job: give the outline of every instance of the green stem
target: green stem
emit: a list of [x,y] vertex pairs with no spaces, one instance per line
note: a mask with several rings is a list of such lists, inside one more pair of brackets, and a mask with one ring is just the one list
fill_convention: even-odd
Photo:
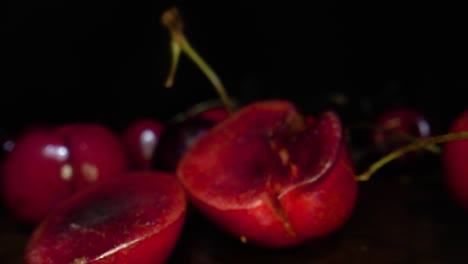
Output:
[[175,74],[181,51],[185,53],[199,68],[205,75],[213,85],[220,97],[227,110],[232,113],[234,111],[235,105],[228,95],[224,86],[220,79],[211,67],[205,61],[191,45],[189,41],[186,38],[183,31],[184,26],[178,10],[176,6],[164,12],[161,18],[162,24],[167,27],[171,35],[172,63],[168,78],[166,81],[166,87],[171,87],[173,84]]
[[418,150],[425,147],[429,145],[438,144],[451,141],[459,140],[468,139],[468,131],[464,131],[462,132],[451,133],[433,137],[419,139],[412,143],[406,146],[400,148],[388,154],[376,162],[371,165],[367,171],[356,177],[356,180],[361,181],[368,181],[373,174],[382,167],[393,160],[409,152]]

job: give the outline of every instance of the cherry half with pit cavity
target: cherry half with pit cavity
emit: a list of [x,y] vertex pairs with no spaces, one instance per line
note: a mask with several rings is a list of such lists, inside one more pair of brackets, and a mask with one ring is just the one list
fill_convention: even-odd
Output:
[[343,137],[342,127],[339,118],[332,112],[325,113],[313,121],[309,119],[307,123],[294,105],[286,101],[266,101],[254,103],[245,107],[228,120],[218,125],[208,132],[191,148],[181,161],[177,169],[177,175],[196,206],[217,224],[243,240],[267,247],[282,247],[295,245],[309,239],[325,235],[337,229],[350,217],[356,201],[358,186],[354,177],[353,168]]
[[120,176],[102,181],[68,198],[57,206],[35,230],[32,235],[25,251],[26,264],[111,263],[124,263],[153,264],[164,263],[171,253],[180,235],[185,219],[187,205],[184,191],[173,175],[157,172],[130,172]]

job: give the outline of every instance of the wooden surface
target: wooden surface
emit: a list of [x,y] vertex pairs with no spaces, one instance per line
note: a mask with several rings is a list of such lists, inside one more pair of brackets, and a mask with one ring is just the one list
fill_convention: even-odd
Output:
[[[450,198],[441,179],[441,174],[437,166],[433,166],[416,170],[389,170],[375,174],[370,182],[360,183],[360,195],[354,214],[341,229],[322,239],[307,242],[300,246],[282,250],[261,249],[249,244],[243,244],[236,238],[229,236],[212,225],[195,211],[191,210],[181,238],[168,263],[208,264],[213,263],[322,263],[332,264],[337,263],[423,263],[427,264],[468,263],[468,224],[468,214],[454,204]],[[0,263],[22,263],[22,253],[30,232],[22,229],[3,213],[0,224]],[[428,164],[416,164],[423,167]]]

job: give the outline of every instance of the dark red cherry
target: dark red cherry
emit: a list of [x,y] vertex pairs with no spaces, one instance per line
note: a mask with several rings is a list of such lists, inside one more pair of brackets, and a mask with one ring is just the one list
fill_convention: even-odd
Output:
[[[445,181],[452,195],[458,204],[462,206],[463,208],[468,209],[468,139],[456,141],[448,142],[444,145],[442,158],[443,164]],[[451,126],[449,132],[451,133],[455,132],[468,131],[468,111],[465,111],[457,117]]]
[[305,118],[292,103],[285,101],[264,101],[248,105],[225,121],[220,123],[210,130],[195,143],[184,156],[177,167],[177,176],[187,191],[195,205],[214,222],[244,242],[251,243],[267,247],[286,247],[296,245],[310,239],[326,235],[338,229],[351,215],[356,201],[358,186],[354,176],[354,166],[349,156],[340,119],[335,113],[327,112],[315,118]]
[[203,119],[204,119],[217,123],[221,122],[228,118],[229,118],[230,114],[226,109],[225,107],[214,107],[216,108],[211,108],[206,110],[199,113],[196,117]]
[[26,264],[112,263],[117,264],[129,263],[148,264],[164,263],[171,253],[180,235],[185,219],[187,205],[184,192],[174,176],[159,172],[134,172],[100,182],[91,187],[68,198],[57,206],[35,230],[27,246],[25,253]]
[[201,137],[215,125],[215,123],[206,119],[196,118],[189,118],[179,123],[173,124],[167,127],[162,137],[158,148],[156,151],[154,163],[155,168],[167,171],[174,172],[177,165],[180,160],[196,141]]
[[118,138],[108,128],[95,124],[74,124],[44,131],[34,131],[26,134],[17,141],[13,150],[5,159],[2,178],[2,194],[6,206],[16,218],[27,224],[35,224],[42,220],[56,204],[74,192],[106,178],[112,177],[116,174],[126,170],[128,165],[124,150]]
[[164,130],[164,126],[162,122],[150,119],[144,119],[132,122],[125,130],[123,136],[123,140],[130,162],[131,168],[135,170],[148,170],[152,168],[152,162],[154,158],[154,155],[159,143]]
[[372,136],[372,141],[374,145],[381,154],[385,154],[414,141],[416,138],[426,138],[432,136],[432,127],[429,121],[423,113],[417,110],[409,108],[395,108],[387,111],[378,116],[375,121]]

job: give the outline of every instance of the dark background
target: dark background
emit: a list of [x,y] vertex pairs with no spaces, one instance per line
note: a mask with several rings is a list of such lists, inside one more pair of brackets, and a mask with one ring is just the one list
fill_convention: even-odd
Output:
[[193,104],[217,96],[207,80],[187,57],[182,57],[175,87],[171,89],[162,88],[169,64],[168,33],[160,24],[160,14],[172,4],[178,4],[186,22],[186,33],[193,45],[216,70],[232,95],[244,103],[254,100],[269,98],[291,99],[308,112],[317,113],[329,106],[326,96],[335,90],[346,94],[355,102],[350,108],[356,119],[368,117],[361,108],[364,101],[373,103],[372,114],[396,105],[406,105],[420,108],[433,115],[443,130],[467,105],[462,91],[466,89],[466,30],[463,8],[451,4],[384,1],[371,2],[341,1],[304,2],[300,1],[257,2],[251,1],[55,1],[9,0],[2,9],[1,24],[1,102],[0,116],[4,127],[15,127],[31,121],[48,122],[96,121],[118,126],[136,118],[149,117],[167,119]]

